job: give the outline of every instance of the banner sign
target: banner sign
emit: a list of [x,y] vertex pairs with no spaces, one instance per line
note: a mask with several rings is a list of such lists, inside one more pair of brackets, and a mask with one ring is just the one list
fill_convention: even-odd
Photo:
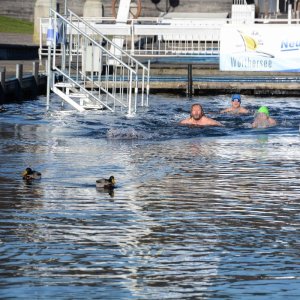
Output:
[[226,25],[222,27],[220,35],[220,70],[225,71],[257,71],[296,72],[300,72],[300,25],[253,25],[249,26],[240,26]]

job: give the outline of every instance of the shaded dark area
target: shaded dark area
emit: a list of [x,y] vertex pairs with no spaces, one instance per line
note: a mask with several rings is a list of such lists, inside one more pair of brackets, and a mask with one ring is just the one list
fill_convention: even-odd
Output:
[[27,75],[29,76],[24,76],[22,80],[22,85],[17,78],[12,78],[8,79],[5,83],[5,88],[4,90],[0,83],[0,103],[9,103],[17,101],[21,101],[27,99],[36,99],[40,95],[45,95],[46,93],[47,77],[44,75],[39,75],[37,83],[34,75]]
[[6,44],[0,44],[0,60],[28,60],[32,59],[33,60],[38,59],[38,52],[39,46],[14,45]]

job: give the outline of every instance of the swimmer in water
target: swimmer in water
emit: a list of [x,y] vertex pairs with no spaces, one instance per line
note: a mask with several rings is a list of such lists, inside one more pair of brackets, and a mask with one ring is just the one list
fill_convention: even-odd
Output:
[[248,114],[249,112],[250,111],[241,106],[241,98],[240,94],[236,94],[232,95],[231,103],[231,107],[230,107],[226,109],[221,110],[220,113],[224,113],[239,114]]
[[277,124],[276,120],[270,117],[268,108],[265,106],[261,106],[258,110],[256,114],[255,118],[252,124],[252,128],[265,128],[270,127],[278,125]]
[[190,117],[189,117],[186,119],[180,121],[179,124],[182,125],[186,125],[205,126],[224,126],[224,125],[217,121],[205,116],[205,114],[201,105],[197,103],[192,105],[190,113]]

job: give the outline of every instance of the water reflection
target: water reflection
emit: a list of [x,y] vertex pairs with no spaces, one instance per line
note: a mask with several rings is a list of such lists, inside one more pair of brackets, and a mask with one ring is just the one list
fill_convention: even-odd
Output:
[[[229,127],[219,129],[194,129],[173,127],[185,112],[177,101],[161,98],[153,105],[146,115],[135,120],[102,115],[99,122],[99,114],[53,113],[45,115],[43,102],[37,102],[34,112],[24,116],[20,107],[11,106],[0,121],[1,154],[0,161],[2,172],[0,178],[0,246],[2,282],[1,298],[33,297],[38,298],[145,299],[250,299],[291,298],[300,296],[299,257],[298,244],[300,224],[299,187],[300,145],[297,114],[298,102],[291,101],[286,111],[276,110],[278,118],[290,118],[293,126],[256,131],[241,126],[237,129],[234,125],[236,120],[227,120]],[[117,178],[117,187],[112,193],[97,190],[95,184],[97,177],[108,177],[112,174]],[[26,184],[22,179],[21,173],[26,166],[32,166],[43,173],[41,181]],[[218,99],[213,99],[212,111],[217,111],[224,104]],[[190,103],[183,105],[188,110]],[[249,117],[238,122],[248,121]]]

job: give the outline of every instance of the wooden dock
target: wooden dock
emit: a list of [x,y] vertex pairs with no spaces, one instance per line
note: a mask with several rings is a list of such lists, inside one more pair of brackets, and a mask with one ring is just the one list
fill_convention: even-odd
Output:
[[26,99],[33,99],[37,98],[40,94],[45,94],[47,81],[47,77],[42,73],[39,72],[39,61],[27,61],[23,64],[24,61],[0,61],[0,104],[15,101],[20,101]]
[[[187,95],[204,95],[234,93],[237,92],[243,94],[273,96],[279,95],[292,96],[300,96],[300,77],[298,73],[277,73],[255,72],[222,72],[218,70],[218,66],[214,64],[207,65],[203,64],[186,65],[182,64],[151,64],[150,89],[150,93],[169,93]],[[33,99],[46,93],[47,78],[44,70],[40,73],[39,66],[39,62],[30,60],[16,61],[0,61],[0,104],[13,101],[25,99]]]
[[258,72],[226,72],[218,70],[218,65],[214,64],[194,64],[190,66],[190,71],[187,64],[151,64],[151,73],[150,86],[151,92],[156,92],[163,91],[188,93],[189,87],[192,87],[192,94],[216,94],[238,92],[246,94],[273,95],[300,95],[300,73]]

